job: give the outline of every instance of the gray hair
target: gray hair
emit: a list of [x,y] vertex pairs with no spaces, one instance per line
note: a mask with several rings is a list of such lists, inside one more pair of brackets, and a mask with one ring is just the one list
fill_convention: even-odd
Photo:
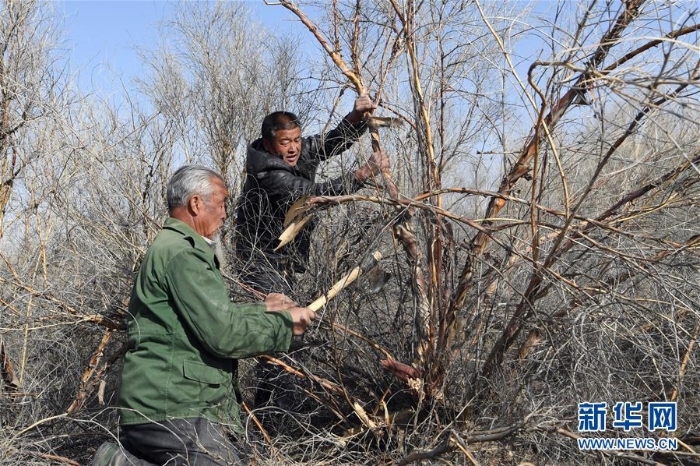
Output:
[[167,186],[167,201],[169,213],[175,208],[186,205],[192,196],[198,194],[207,199],[212,195],[213,189],[212,178],[217,178],[223,182],[223,177],[216,172],[208,168],[197,165],[186,165],[181,167],[174,173]]

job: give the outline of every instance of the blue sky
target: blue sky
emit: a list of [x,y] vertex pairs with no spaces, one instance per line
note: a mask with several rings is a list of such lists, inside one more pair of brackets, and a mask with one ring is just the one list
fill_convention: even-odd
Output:
[[144,0],[140,1],[62,1],[54,1],[54,9],[64,20],[65,46],[70,52],[70,61],[74,72],[80,70],[80,86],[92,89],[108,87],[114,73],[124,74],[127,79],[137,73],[139,68],[135,46],[152,44],[156,37],[156,24],[168,11],[172,11],[172,4],[165,1]]
[[[140,74],[140,63],[136,47],[153,48],[157,39],[157,24],[173,14],[177,8],[176,0],[45,0],[51,3],[55,11],[63,21],[65,47],[68,52],[72,71],[79,74],[79,86],[84,92],[109,94],[124,84],[128,85],[132,78]],[[279,5],[265,5],[264,0],[228,0],[247,3],[261,22],[272,29],[288,29],[308,43],[315,43],[306,29],[291,12]]]
[[[80,71],[80,87],[87,91],[109,91],[114,84],[114,75],[120,76],[126,83],[139,73],[140,66],[136,47],[151,47],[157,39],[157,24],[176,10],[175,2],[168,0],[52,0],[53,8],[63,20],[65,47],[69,52],[71,66],[74,72]],[[284,20],[291,17],[291,12],[280,6],[266,6],[262,0],[247,0],[250,6],[259,13],[261,20],[277,22],[291,26],[291,22]]]

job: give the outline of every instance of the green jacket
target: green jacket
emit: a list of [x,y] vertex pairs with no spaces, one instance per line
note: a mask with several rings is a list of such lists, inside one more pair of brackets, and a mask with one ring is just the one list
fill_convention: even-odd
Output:
[[292,333],[292,319],[288,312],[268,313],[264,304],[235,304],[231,302],[213,250],[202,237],[186,224],[170,217],[148,250],[136,279],[129,306],[128,347],[124,357],[119,397],[120,423],[124,425],[156,422],[176,418],[205,417],[213,421],[238,424],[237,377],[237,359],[265,353],[289,350]]

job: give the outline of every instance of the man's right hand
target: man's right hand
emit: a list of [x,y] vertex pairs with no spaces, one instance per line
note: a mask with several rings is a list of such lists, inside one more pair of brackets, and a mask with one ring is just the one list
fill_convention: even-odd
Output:
[[388,155],[383,151],[373,152],[367,163],[371,170],[373,175],[376,175],[389,168],[390,167],[390,163]]
[[356,170],[355,175],[356,181],[363,182],[369,178],[375,176],[389,168],[389,157],[383,150],[378,152],[374,152],[365,165]]
[[315,320],[317,316],[315,312],[308,308],[294,307],[296,308],[288,309],[286,310],[291,314],[293,322],[293,335],[298,336],[302,335],[312,320]]
[[286,311],[290,313],[293,321],[293,335],[298,336],[302,335],[308,326],[316,317],[316,313],[311,309],[298,306],[292,299],[285,295],[280,293],[271,293],[266,296],[265,303],[267,307],[266,312],[275,312]]

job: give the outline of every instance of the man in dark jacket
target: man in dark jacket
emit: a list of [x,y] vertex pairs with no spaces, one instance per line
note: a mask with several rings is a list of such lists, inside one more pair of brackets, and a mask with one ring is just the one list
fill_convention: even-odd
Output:
[[[294,296],[294,273],[304,272],[308,261],[311,234],[315,226],[313,220],[307,224],[292,242],[275,252],[281,234],[284,230],[283,222],[291,205],[302,196],[339,195],[355,192],[369,179],[388,167],[388,157],[382,152],[373,154],[366,164],[353,172],[346,173],[335,179],[319,183],[315,182],[316,171],[320,163],[347,150],[366,130],[365,115],[372,112],[376,107],[367,95],[361,95],[355,101],[353,110],[334,129],[323,135],[302,137],[301,124],[295,114],[287,112],[275,112],[265,117],[262,124],[261,137],[249,145],[246,163],[246,180],[238,203],[236,233],[236,249],[242,281],[260,292],[267,293],[276,292]],[[258,383],[255,395],[255,408],[275,406],[282,407],[282,411],[266,409],[257,413],[265,428],[273,434],[280,426],[279,412],[294,412],[305,397],[296,387],[296,381],[277,367],[261,361],[256,368]]]
[[261,136],[248,147],[245,184],[238,202],[236,232],[236,249],[238,258],[241,263],[241,277],[243,281],[259,291],[292,294],[293,290],[290,281],[294,273],[305,272],[310,246],[310,236],[315,226],[313,222],[308,223],[295,239],[279,251],[273,251],[279,243],[279,237],[284,230],[283,223],[290,206],[302,196],[340,195],[355,192],[369,179],[388,167],[388,158],[383,152],[372,154],[367,163],[354,172],[346,173],[335,179],[319,183],[315,182],[316,171],[320,163],[347,150],[366,130],[365,115],[377,108],[366,94],[356,98],[353,110],[342,120],[336,128],[323,135],[302,137],[301,124],[295,114],[287,112],[275,112],[266,116],[262,123]]
[[93,465],[195,464],[204,466],[242,464],[236,447],[225,434],[221,425],[228,424],[240,430],[237,372],[238,359],[268,353],[288,350],[293,335],[301,335],[315,315],[310,309],[298,307],[283,294],[270,294],[263,303],[236,304],[231,302],[211,243],[226,217],[225,203],[229,193],[220,175],[204,167],[185,166],[176,171],[166,188],[170,216],[146,253],[136,279],[129,304],[128,345],[123,364],[118,404],[119,408],[122,446],[108,442],[102,445],[93,459]]

